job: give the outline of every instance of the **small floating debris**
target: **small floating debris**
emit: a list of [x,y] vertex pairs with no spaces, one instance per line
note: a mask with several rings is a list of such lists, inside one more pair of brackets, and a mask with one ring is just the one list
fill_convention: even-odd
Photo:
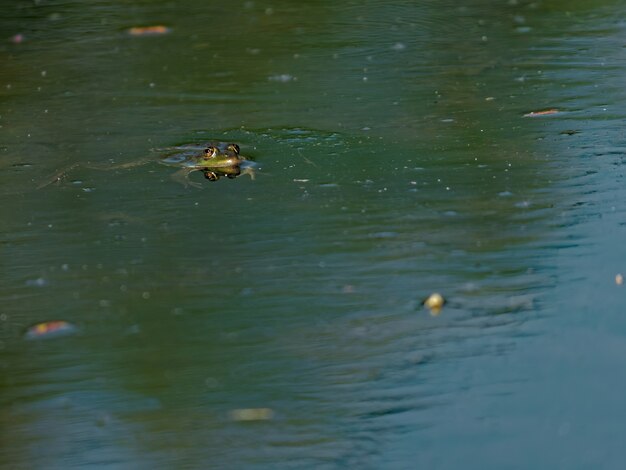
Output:
[[564,130],[559,133],[559,134],[564,135],[575,135],[580,133],[582,131],[578,130]]
[[622,285],[624,281],[623,275],[621,273],[617,273],[615,277],[615,281],[616,285]]
[[539,111],[535,111],[524,114],[523,117],[537,117],[556,114],[560,112],[559,110],[555,108],[550,108],[552,109],[548,109]]
[[446,301],[442,295],[437,292],[433,293],[423,301],[423,305],[430,310],[430,314],[433,316],[437,316],[441,311]]
[[25,285],[31,287],[43,287],[47,285],[48,281],[45,279],[40,277],[35,279],[30,279],[25,282]]
[[274,417],[274,413],[272,409],[268,408],[246,408],[242,409],[237,409],[230,411],[231,420],[240,422],[261,421],[265,421],[270,420]]
[[165,26],[161,25],[153,25],[155,26],[137,27],[132,27],[127,30],[129,35],[135,36],[158,35],[166,34],[172,31],[171,29]]
[[23,42],[24,40],[24,35],[22,34],[16,34],[9,38],[9,41],[14,44],[19,44]]
[[20,162],[10,165],[14,168],[30,168],[34,165],[32,163],[24,162]]
[[279,74],[277,75],[273,75],[268,77],[268,81],[282,82],[284,83],[297,80],[297,78],[289,74]]
[[52,321],[38,323],[30,327],[24,335],[26,339],[42,339],[68,335],[76,332],[77,328],[76,326],[66,321],[58,320]]

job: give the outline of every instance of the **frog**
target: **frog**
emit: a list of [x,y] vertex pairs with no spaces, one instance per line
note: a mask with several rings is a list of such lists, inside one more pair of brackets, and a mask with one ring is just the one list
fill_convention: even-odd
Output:
[[179,171],[173,174],[172,178],[184,185],[201,186],[199,183],[191,182],[188,177],[192,172],[201,171],[206,179],[210,181],[217,181],[223,176],[232,179],[247,173],[254,180],[253,163],[245,157],[240,154],[240,146],[234,143],[211,143],[199,154],[194,150],[198,148],[194,146],[175,147],[178,151],[162,159],[160,163],[170,166],[181,167]]
[[[234,143],[212,142],[203,144],[190,144],[162,149],[158,151],[165,152],[165,156],[161,157],[158,162],[167,166],[180,168],[171,178],[185,186],[202,187],[200,183],[194,182],[189,179],[189,175],[194,172],[200,171],[208,181],[217,181],[223,176],[232,179],[247,173],[253,180],[255,176],[253,162],[240,154],[240,146]],[[116,165],[110,165],[75,163],[59,171],[51,178],[39,185],[39,189],[55,182],[61,181],[72,170],[78,167],[101,170],[109,170],[130,168],[144,165],[154,161],[153,157]]]

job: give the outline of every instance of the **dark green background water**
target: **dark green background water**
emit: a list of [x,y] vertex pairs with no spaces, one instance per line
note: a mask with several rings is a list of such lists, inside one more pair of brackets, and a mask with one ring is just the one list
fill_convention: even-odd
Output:
[[[547,468],[624,468],[626,427],[626,289],[615,284],[615,274],[626,271],[625,135],[626,5],[618,1],[430,1],[296,2],[41,0],[3,3],[0,9],[0,265],[0,467],[5,468]],[[36,190],[56,170],[72,163],[126,163],[148,156],[154,148],[213,139],[237,142],[260,166],[258,177],[210,182],[192,174],[204,189],[185,188],[169,179],[172,169],[156,164],[107,172],[77,168],[61,183]],[[78,334],[46,340],[27,341],[22,334],[31,324],[58,318],[78,324]],[[231,411],[244,408],[271,408],[275,418],[260,422],[234,422]],[[437,318],[420,308],[420,300],[437,290],[451,301]],[[170,35],[129,37],[127,28],[156,24],[172,27]],[[528,119],[525,112],[557,108],[561,113]],[[8,39],[19,32],[25,40],[16,45]]]

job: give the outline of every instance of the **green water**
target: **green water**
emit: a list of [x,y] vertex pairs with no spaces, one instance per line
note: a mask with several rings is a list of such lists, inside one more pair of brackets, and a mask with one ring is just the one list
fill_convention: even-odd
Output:
[[[622,468],[624,457],[623,358],[626,352],[625,287],[616,285],[615,275],[626,272],[625,102],[626,8],[621,1],[469,1],[257,2],[45,0],[0,5],[0,273],[0,468],[547,468]],[[203,189],[186,188],[170,179],[173,169],[156,164],[103,171],[88,166],[124,164],[159,155],[159,148],[214,140],[236,142],[258,165],[257,177],[209,182],[199,173],[190,175]],[[35,341],[23,337],[29,325],[61,319],[77,325],[75,334]],[[419,303],[436,290],[449,300],[439,316],[431,316]],[[127,28],[162,24],[172,29],[168,34],[133,38]],[[269,408],[268,420],[238,421],[237,409]],[[77,164],[62,181],[37,189],[61,168]],[[560,112],[532,118],[523,115],[549,108]]]

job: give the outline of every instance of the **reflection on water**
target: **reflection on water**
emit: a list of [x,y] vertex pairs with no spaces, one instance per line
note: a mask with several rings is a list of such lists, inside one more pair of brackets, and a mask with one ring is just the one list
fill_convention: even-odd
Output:
[[[3,276],[0,311],[2,460],[8,468],[92,466],[216,468],[407,468],[416,464],[453,469],[472,461],[502,469],[515,460],[522,468],[567,466],[596,461],[617,468],[623,452],[615,439],[607,439],[588,407],[589,395],[612,433],[619,436],[621,397],[591,384],[607,383],[617,391],[622,326],[615,275],[622,271],[623,183],[621,24],[621,4],[610,2],[467,2],[363,2],[266,5],[146,2],[128,8],[103,0],[86,5],[73,2],[0,6],[5,37],[23,36],[0,47],[1,130],[0,182],[6,202],[0,230]],[[169,169],[155,164],[139,168],[128,163],[150,157],[152,149],[210,140],[238,143],[262,169],[256,179],[240,178],[230,184],[212,184],[197,173],[189,176],[201,189],[172,184]],[[45,321],[64,321],[76,326],[71,335],[26,339],[28,328]],[[131,37],[128,28],[162,24],[172,28],[166,35]],[[430,315],[421,302],[435,291],[448,300],[439,315]],[[65,165],[78,165],[66,182],[34,189]],[[527,113],[557,108],[559,113],[525,117]],[[583,356],[580,346],[596,345]],[[106,164],[112,171],[89,170]]]

